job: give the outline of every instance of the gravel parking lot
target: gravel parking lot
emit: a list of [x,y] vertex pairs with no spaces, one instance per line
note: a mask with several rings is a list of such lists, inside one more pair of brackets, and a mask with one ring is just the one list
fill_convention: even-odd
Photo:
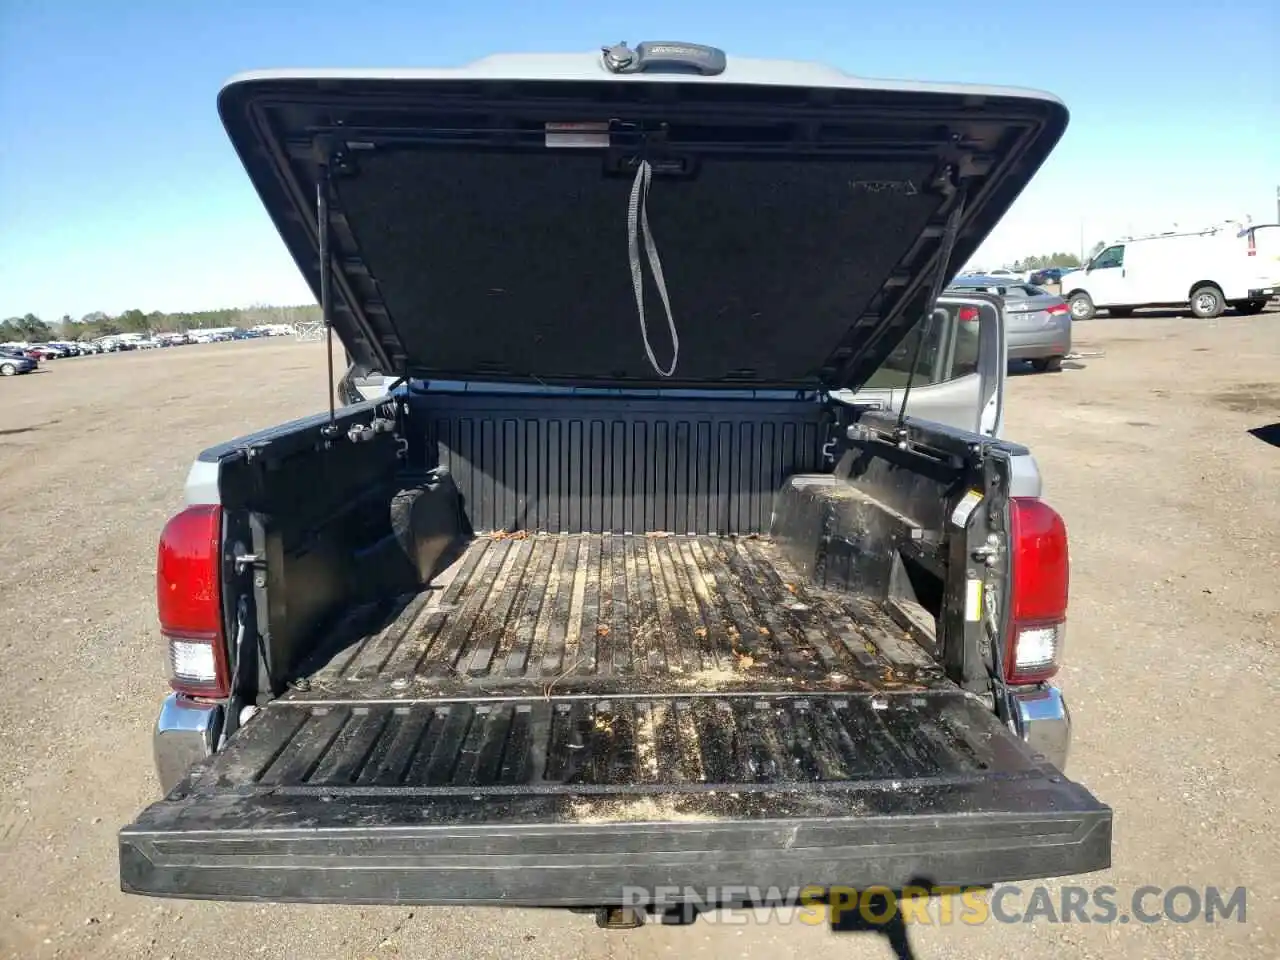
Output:
[[[227,905],[128,898],[117,891],[115,832],[158,791],[150,760],[150,728],[164,688],[162,651],[154,627],[154,547],[161,524],[176,506],[191,457],[205,445],[323,407],[324,347],[273,339],[61,360],[0,384],[0,858],[0,955],[16,957],[226,958],[519,957],[892,957],[895,945],[879,932],[836,933],[825,927],[711,923],[606,934],[585,917],[558,912]],[[1112,884],[1125,896],[1138,885],[1248,887],[1246,922],[912,926],[897,955],[923,958],[1280,956],[1280,761],[1280,313],[1210,322],[1151,316],[1078,325],[1075,345],[1084,357],[1059,374],[1016,376],[1010,383],[1007,434],[1032,446],[1046,480],[1046,496],[1066,516],[1072,540],[1073,578],[1068,663],[1062,677],[1076,721],[1076,746],[1068,772],[1116,808],[1115,868],[1082,882]]]

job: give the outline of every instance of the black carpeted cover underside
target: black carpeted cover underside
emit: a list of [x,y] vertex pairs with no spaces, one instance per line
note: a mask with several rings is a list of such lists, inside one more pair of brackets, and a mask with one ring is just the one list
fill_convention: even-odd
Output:
[[[606,174],[601,154],[566,152],[488,153],[381,149],[360,157],[358,174],[336,182],[337,198],[416,373],[440,376],[524,376],[546,380],[655,381],[657,376],[646,358],[634,300],[627,244],[627,210],[632,177]],[[813,384],[821,367],[943,202],[922,187],[932,165],[925,161],[869,161],[707,157],[691,178],[654,177],[647,207],[680,336],[680,355],[673,381]],[[646,263],[645,298],[651,341],[660,364],[670,363],[671,345],[660,300]]]

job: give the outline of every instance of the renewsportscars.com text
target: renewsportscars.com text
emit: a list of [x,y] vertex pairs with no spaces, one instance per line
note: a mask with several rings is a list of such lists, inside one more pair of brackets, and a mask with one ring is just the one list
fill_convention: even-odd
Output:
[[[729,924],[764,923],[835,924],[855,920],[868,924],[936,925],[1002,923],[1094,924],[1219,923],[1246,922],[1246,888],[1142,885],[1124,892],[1111,885],[1066,885],[1056,888],[1002,884],[991,887],[907,887],[897,892],[881,886],[865,888],[809,886],[787,890],[726,885],[699,890],[679,887],[624,887],[624,906],[647,906],[656,911],[706,912],[709,922]],[[759,904],[727,909],[725,904]]]

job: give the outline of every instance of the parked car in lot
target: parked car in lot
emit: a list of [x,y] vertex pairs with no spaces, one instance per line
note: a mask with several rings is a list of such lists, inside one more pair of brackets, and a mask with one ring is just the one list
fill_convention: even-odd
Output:
[[1032,272],[1028,278],[1028,282],[1036,286],[1042,286],[1052,283],[1058,283],[1062,276],[1070,269],[1061,267],[1050,267],[1044,269]]
[[0,348],[0,376],[8,377],[32,372],[38,368],[38,361],[33,359],[20,350],[9,348]]
[[1006,278],[994,276],[964,276],[956,279],[948,288],[954,292],[979,291],[993,294],[1002,298],[1006,316],[1009,360],[1028,360],[1033,369],[1040,372],[1060,370],[1063,359],[1071,351],[1072,320],[1065,299],[1031,283],[1009,282]]
[[136,345],[137,339],[126,335],[112,335],[101,338],[96,342],[102,347],[105,352],[121,352],[136,349]]
[[[382,397],[229,440],[198,455],[188,475],[183,506],[160,532],[155,593],[171,688],[159,711],[153,748],[164,795],[118,834],[123,890],[185,899],[596,907],[606,925],[662,890],[695,891],[994,883],[1102,870],[1111,863],[1112,811],[1064,773],[1071,719],[1056,686],[1069,599],[1067,528],[1045,499],[1030,450],[974,430],[915,415],[916,361],[945,360],[965,327],[977,366],[1006,316],[991,293],[938,290],[992,231],[1066,129],[1067,110],[1048,94],[959,85],[869,82],[826,67],[729,57],[711,48],[669,43],[571,55],[492,57],[464,70],[270,72],[236,78],[219,95],[220,115],[253,184],[358,372],[413,375]],[[887,363],[903,417],[857,396]],[[997,391],[969,390],[967,424],[1003,402]],[[944,370],[920,389],[967,390],[974,377]],[[565,149],[552,115],[592,129]],[[348,154],[348,118],[359,127],[359,155]]]

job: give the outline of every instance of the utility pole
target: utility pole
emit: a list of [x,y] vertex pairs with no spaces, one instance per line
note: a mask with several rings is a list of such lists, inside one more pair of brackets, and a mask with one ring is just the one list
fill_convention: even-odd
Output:
[[1277,218],[1276,222],[1280,225],[1280,185],[1277,185],[1276,191],[1277,209]]

